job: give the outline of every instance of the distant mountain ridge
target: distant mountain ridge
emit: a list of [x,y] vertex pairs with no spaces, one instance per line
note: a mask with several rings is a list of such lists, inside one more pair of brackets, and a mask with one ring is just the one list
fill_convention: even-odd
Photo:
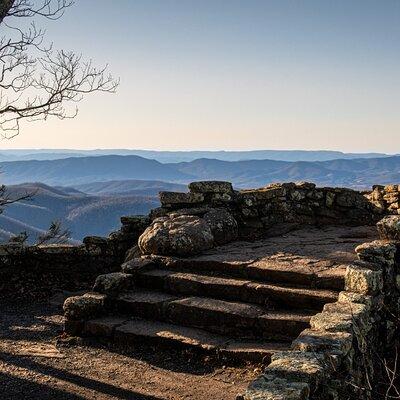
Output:
[[180,172],[174,168],[156,161],[137,156],[124,156],[108,155],[110,156],[86,157],[77,157],[53,160],[48,160],[36,161],[38,160],[24,161],[4,162],[0,163],[0,168],[3,173],[2,180],[4,184],[15,184],[27,182],[42,182],[51,185],[55,185],[70,186],[78,184],[89,183],[101,180],[102,181],[134,179],[147,180],[178,181],[182,181],[191,180],[190,176]]
[[[276,181],[294,181],[305,180],[312,181],[321,186],[343,186],[364,189],[376,184],[400,183],[400,156],[373,158],[347,159],[341,159],[326,161],[301,161],[293,162],[270,160],[227,161],[203,158],[188,162],[162,164],[157,161],[137,156],[113,156],[83,157],[75,157],[57,160],[4,162],[0,163],[2,183],[9,184],[16,184],[26,182],[41,182],[54,186],[70,186],[79,190],[83,189],[90,190],[88,185],[94,182],[101,182],[99,187],[92,193],[101,193],[104,182],[119,181],[126,181],[112,184],[108,183],[109,189],[104,189],[103,193],[122,193],[117,191],[117,186],[129,186],[128,181],[140,180],[153,181],[160,181],[183,185],[196,180],[229,180],[238,188],[259,187]],[[137,183],[133,185],[132,190],[138,190]]]
[[117,181],[105,181],[88,183],[86,184],[74,185],[74,188],[79,191],[89,194],[100,195],[118,195],[122,196],[133,195],[149,195],[158,196],[160,191],[168,191],[183,192],[188,190],[187,185],[158,181],[130,180],[119,180]]
[[338,151],[322,150],[259,150],[237,151],[161,151],[133,149],[105,149],[83,150],[61,149],[44,149],[38,150],[26,149],[24,150],[6,150],[0,151],[0,162],[9,161],[40,160],[52,160],[73,157],[89,157],[107,155],[135,155],[165,163],[189,162],[201,158],[217,159],[225,161],[262,160],[267,159],[281,161],[325,161],[337,159],[373,158],[385,157],[389,155],[382,153],[347,153]]

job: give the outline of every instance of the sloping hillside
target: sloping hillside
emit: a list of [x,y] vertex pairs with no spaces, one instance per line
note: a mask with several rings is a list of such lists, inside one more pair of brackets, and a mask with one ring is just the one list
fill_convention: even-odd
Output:
[[95,182],[86,184],[74,185],[74,188],[85,193],[99,195],[143,195],[158,196],[159,191],[187,191],[187,185],[158,181],[132,180],[119,180],[117,181]]
[[190,162],[168,165],[187,175],[196,176],[197,179],[219,179],[232,181],[238,187],[258,187],[272,182],[293,181],[312,181],[322,186],[341,186],[357,188],[367,188],[375,184],[400,183],[400,156],[390,157],[366,159],[342,160],[336,160],[321,162],[290,162],[267,160],[254,160],[233,162],[205,159],[201,159]]
[[31,242],[45,231],[53,220],[61,220],[64,228],[68,228],[72,233],[72,239],[79,240],[88,235],[98,235],[103,236],[120,226],[120,217],[124,215],[147,214],[150,209],[158,206],[158,198],[153,196],[135,196],[131,195],[119,196],[95,196],[86,194],[73,189],[64,190],[39,183],[30,183],[7,187],[12,197],[22,193],[34,194],[32,199],[23,201],[7,206],[0,216],[0,237],[3,241],[12,235],[25,231],[29,234]]

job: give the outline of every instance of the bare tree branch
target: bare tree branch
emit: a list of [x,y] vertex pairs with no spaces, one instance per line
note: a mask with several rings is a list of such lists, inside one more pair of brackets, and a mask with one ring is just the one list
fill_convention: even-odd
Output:
[[94,92],[115,92],[119,82],[112,77],[107,71],[107,66],[96,68],[91,61],[83,60],[82,55],[62,50],[53,50],[53,46],[44,44],[45,31],[36,27],[33,20],[25,30],[11,25],[9,21],[20,17],[29,19],[39,16],[54,20],[60,18],[66,9],[73,4],[73,0],[43,0],[36,8],[33,1],[27,0],[0,0],[0,23],[2,27],[6,27],[8,34],[0,38],[0,135],[4,138],[12,138],[20,132],[20,120],[34,121],[39,119],[44,120],[52,116],[61,119],[76,117],[78,109],[74,104],[82,100],[85,95]]
[[0,188],[0,213],[2,213],[4,207],[11,204],[19,202],[25,200],[31,200],[36,193],[37,192],[27,192],[19,193],[17,192],[13,194],[10,193],[5,185],[1,185]]

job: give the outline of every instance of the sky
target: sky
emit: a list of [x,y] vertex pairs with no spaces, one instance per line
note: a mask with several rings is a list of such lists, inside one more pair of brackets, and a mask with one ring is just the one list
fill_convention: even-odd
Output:
[[117,94],[93,94],[80,103],[78,116],[72,120],[50,119],[44,122],[24,123],[18,137],[0,142],[0,148],[119,148],[171,150],[327,149],[357,152],[377,151],[391,153],[400,153],[400,0],[338,0],[210,0],[77,0],[60,21],[36,20],[37,25],[47,28],[47,39],[60,49],[77,51],[98,65],[109,64],[110,71],[121,80]]

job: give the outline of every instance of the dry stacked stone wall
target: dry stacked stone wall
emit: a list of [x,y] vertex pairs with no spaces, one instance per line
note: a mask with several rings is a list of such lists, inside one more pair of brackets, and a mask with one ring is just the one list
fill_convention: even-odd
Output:
[[15,244],[7,244],[0,246],[0,297],[16,295],[39,297],[48,295],[55,288],[61,289],[74,290],[91,287],[96,277],[100,274],[119,270],[121,264],[124,260],[128,249],[136,245],[138,238],[149,224],[148,217],[139,216],[121,217],[122,226],[120,230],[113,232],[107,237],[86,237],[80,246],[54,244],[50,245],[30,246]]
[[237,397],[241,400],[305,400],[309,399],[322,400],[359,399],[372,400],[384,398],[388,386],[380,386],[379,382],[384,381],[386,372],[383,360],[386,354],[394,349],[399,336],[400,294],[400,217],[387,217],[379,222],[378,227],[381,239],[358,246],[355,250],[360,260],[348,267],[345,276],[345,291],[340,292],[337,302],[324,305],[324,310],[311,318],[311,328],[304,330],[292,344],[292,350],[275,353],[270,364],[262,375],[251,384],[244,395]]
[[366,196],[369,200],[382,214],[400,215],[400,185],[389,185],[385,186],[379,185],[374,185],[372,192],[366,194]]
[[160,192],[161,207],[152,211],[151,219],[164,216],[172,212],[177,213],[195,215],[202,215],[212,208],[224,208],[230,211],[238,223],[239,227],[239,237],[244,238],[252,238],[272,232],[279,226],[298,224],[304,224],[327,225],[331,224],[348,225],[370,225],[377,221],[381,212],[364,194],[350,189],[340,188],[317,188],[315,184],[306,182],[273,184],[257,189],[234,191],[230,182],[208,181],[210,182],[196,182],[189,184],[189,193]]

